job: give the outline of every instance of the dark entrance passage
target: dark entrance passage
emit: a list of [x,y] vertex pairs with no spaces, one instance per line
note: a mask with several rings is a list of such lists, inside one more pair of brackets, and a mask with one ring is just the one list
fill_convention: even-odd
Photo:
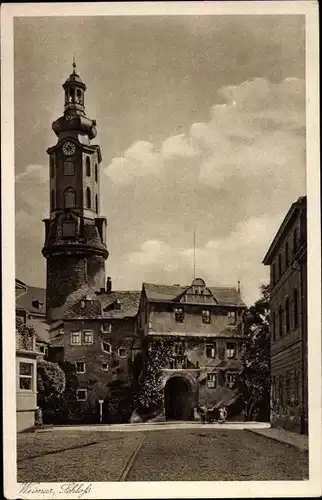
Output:
[[165,414],[167,420],[193,420],[193,415],[192,394],[191,387],[188,381],[182,377],[171,377],[167,382],[165,388]]

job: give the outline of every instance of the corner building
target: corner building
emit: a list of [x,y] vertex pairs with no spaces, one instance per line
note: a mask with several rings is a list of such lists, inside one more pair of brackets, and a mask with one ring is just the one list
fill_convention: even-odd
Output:
[[308,389],[307,360],[307,233],[306,210],[306,197],[301,197],[291,206],[265,256],[263,263],[270,266],[270,281],[271,337],[270,348],[271,370],[271,421],[273,425],[297,432],[308,433]]
[[72,72],[63,85],[64,93],[64,114],[52,123],[52,127],[58,139],[57,144],[47,150],[49,157],[50,181],[50,216],[45,221],[45,242],[42,252],[47,261],[47,285],[46,289],[47,317],[49,322],[60,319],[69,296],[84,286],[98,290],[105,287],[105,261],[109,255],[106,245],[106,218],[99,215],[100,195],[100,166],[102,159],[99,145],[90,144],[97,134],[96,121],[86,117],[84,101],[86,86],[77,73],[75,62]]

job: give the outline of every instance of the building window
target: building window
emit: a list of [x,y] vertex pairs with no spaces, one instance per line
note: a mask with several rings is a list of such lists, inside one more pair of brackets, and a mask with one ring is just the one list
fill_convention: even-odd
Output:
[[206,324],[210,324],[211,322],[211,318],[210,311],[208,310],[202,310],[202,322]]
[[53,156],[51,156],[50,159],[50,174],[51,178],[54,178],[55,174],[55,160]]
[[229,359],[234,359],[236,356],[236,343],[228,342],[226,344],[226,357]]
[[95,198],[95,210],[97,214],[99,210],[98,209],[98,196],[96,193]]
[[85,363],[81,361],[80,362],[76,362],[76,373],[85,373],[86,369],[85,371]]
[[67,221],[63,223],[62,228],[62,234],[63,238],[72,238],[76,237],[76,223],[73,221]]
[[127,357],[126,353],[126,349],[122,347],[118,349],[118,356],[121,358],[125,358]]
[[178,322],[183,323],[184,321],[184,313],[183,308],[176,308],[174,309],[175,317],[175,321]]
[[216,388],[217,386],[217,374],[215,373],[208,373],[207,376],[207,387],[210,388]]
[[77,389],[76,393],[76,397],[78,401],[86,401],[87,399],[87,390],[85,389]]
[[279,307],[278,313],[279,329],[279,336],[282,337],[283,335],[283,312],[281,304]]
[[71,208],[75,207],[76,203],[76,195],[75,191],[71,188],[67,188],[64,192],[64,207],[67,208]]
[[185,351],[185,347],[183,343],[181,342],[179,342],[175,344],[174,348],[174,352],[176,356],[183,356]]
[[285,322],[286,332],[287,334],[290,330],[290,313],[289,298],[286,298],[285,307]]
[[280,253],[278,256],[278,268],[279,278],[282,274],[282,257]]
[[90,158],[88,155],[86,158],[86,176],[90,177],[91,175],[91,163]]
[[93,331],[89,330],[88,331],[84,331],[84,344],[92,344],[93,342]]
[[276,281],[276,265],[274,262],[272,265],[272,282],[273,286],[275,285]]
[[78,332],[71,332],[71,344],[74,345],[80,345],[81,343],[81,334],[78,330]]
[[104,323],[102,324],[100,329],[102,333],[111,333],[112,331],[112,327],[111,323]]
[[86,190],[86,207],[87,209],[91,209],[91,191],[89,187],[87,187]]
[[108,363],[102,363],[101,366],[102,371],[108,371],[109,365],[108,367]]
[[33,363],[21,362],[19,364],[19,386],[21,390],[27,390],[31,391],[33,389],[32,385],[33,379]]
[[96,162],[95,165],[95,181],[98,182],[98,166]]
[[75,174],[75,163],[71,161],[65,161],[64,164],[64,175],[67,176],[74,176]]
[[111,353],[112,352],[112,348],[110,343],[106,342],[102,342],[102,350],[107,353]]
[[226,386],[230,388],[232,388],[234,386],[236,379],[236,375],[234,374],[229,374],[229,372],[226,376]]
[[293,292],[293,314],[294,328],[296,328],[299,324],[299,319],[298,300],[298,290],[295,288]]
[[285,267],[288,267],[289,261],[289,246],[288,242],[286,242],[285,247]]
[[206,354],[207,358],[215,358],[216,356],[216,344],[206,344]]
[[295,228],[293,232],[293,253],[295,254],[297,252],[298,246],[298,242],[297,229]]
[[55,210],[55,191],[56,190],[52,189],[51,194],[51,209],[54,210]]
[[272,312],[271,320],[272,336],[272,340],[275,341],[276,339],[276,319],[275,312]]
[[77,100],[76,102],[80,104],[82,103],[82,93],[80,89],[77,89]]
[[236,312],[234,311],[229,311],[227,315],[227,319],[229,324],[235,324],[236,322]]

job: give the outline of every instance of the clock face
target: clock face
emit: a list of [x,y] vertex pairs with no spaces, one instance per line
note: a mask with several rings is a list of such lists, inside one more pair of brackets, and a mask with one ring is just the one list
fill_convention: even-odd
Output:
[[69,141],[68,141],[66,142],[65,142],[62,148],[63,152],[66,156],[69,156],[74,154],[76,150],[76,147],[74,143]]

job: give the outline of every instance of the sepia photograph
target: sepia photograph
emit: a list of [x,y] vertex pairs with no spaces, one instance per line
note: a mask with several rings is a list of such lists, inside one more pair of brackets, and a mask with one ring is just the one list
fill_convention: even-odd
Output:
[[[3,281],[10,284],[4,294],[4,305],[9,303],[13,314],[3,338],[8,354],[5,362],[4,405],[11,404],[3,440],[13,431],[7,455],[13,454],[11,498],[164,498],[180,490],[180,482],[188,482],[181,496],[212,497],[235,496],[228,484],[245,485],[242,496],[273,496],[289,490],[302,497],[322,490],[314,468],[321,464],[321,401],[321,309],[318,116],[317,28],[308,36],[308,15],[318,22],[317,3],[309,2],[214,2],[171,2],[137,5],[49,4],[11,6],[10,23],[3,23],[3,102],[2,129],[7,135],[2,144],[6,162],[2,162],[2,200],[3,222]],[[123,483],[123,489],[112,490],[113,483]]]

